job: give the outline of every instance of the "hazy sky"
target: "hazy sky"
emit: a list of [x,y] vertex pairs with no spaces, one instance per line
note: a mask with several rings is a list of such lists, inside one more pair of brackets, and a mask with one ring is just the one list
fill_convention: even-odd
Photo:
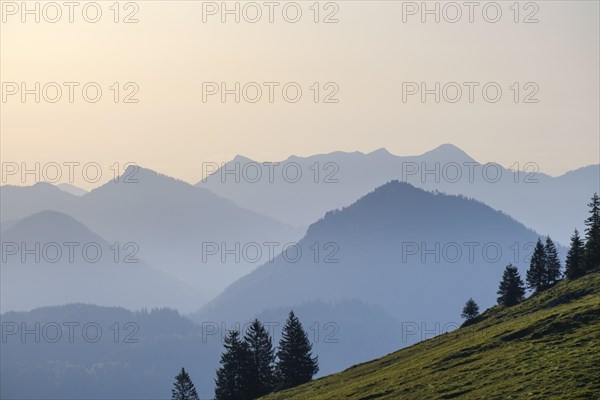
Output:
[[[98,1],[103,15],[97,24],[83,20],[83,2],[74,12],[75,23],[68,23],[68,8],[62,7],[62,18],[54,24],[44,20],[56,17],[55,8],[40,9],[41,19],[37,24],[30,14],[22,24],[20,3],[3,2],[0,63],[4,97],[1,104],[1,161],[34,163],[97,162],[108,175],[111,164],[130,161],[191,182],[200,180],[202,161],[221,162],[240,154],[259,160],[281,160],[290,155],[307,155],[338,150],[367,152],[383,147],[398,155],[420,154],[443,143],[453,143],[481,162],[494,161],[509,166],[515,163],[536,162],[542,171],[555,175],[600,161],[599,90],[599,3],[595,1],[537,1],[527,8],[521,2],[517,24],[511,2],[498,2],[503,13],[497,24],[484,21],[483,3],[473,11],[474,23],[469,23],[469,8],[461,7],[462,17],[457,23],[446,22],[457,14],[440,2],[441,20],[435,24],[432,14],[424,24],[419,13],[409,16],[410,4],[392,1],[346,1],[320,4],[317,24],[312,2],[296,2],[303,13],[297,24],[285,21],[282,2],[273,8],[274,23],[269,23],[269,8],[258,1],[263,16],[257,24],[244,21],[256,16],[256,9],[240,3],[241,21],[236,24],[230,14],[222,24],[220,13],[209,15],[216,3],[193,1],[144,1],[121,5],[117,24],[111,1]],[[257,81],[263,96],[256,104],[243,99],[236,104],[232,93],[223,104],[218,93],[203,100],[203,82],[225,82],[228,88]],[[425,83],[429,89],[456,81],[440,91],[440,104],[431,93],[423,104],[419,94],[403,98],[403,82]],[[97,104],[84,101],[81,88],[88,82],[97,82],[103,93]],[[291,82],[303,89],[301,99],[294,104],[283,99],[282,86]],[[35,103],[33,94],[26,96],[24,104],[11,82],[33,89],[40,82],[41,103]],[[481,88],[488,83],[490,100],[499,85],[503,95],[496,104],[484,100]],[[42,89],[48,82],[58,82],[63,96],[55,103],[47,102],[57,95],[53,84]],[[123,98],[138,86],[137,103],[123,103]],[[456,104],[443,99],[455,97],[457,84],[464,92]],[[65,82],[77,82],[72,103]],[[473,103],[469,102],[469,89],[463,82],[475,82]],[[297,6],[287,5],[285,17],[293,20]],[[338,89],[335,103],[323,103],[324,97]],[[127,24],[120,20],[132,13],[140,22]],[[274,82],[274,103],[269,102],[269,86],[263,82]],[[248,85],[245,98],[254,98],[256,86]],[[114,103],[114,82],[119,82],[119,103]],[[495,8],[488,5],[486,18],[495,19]],[[96,9],[88,7],[86,17],[93,20]],[[319,89],[319,103],[314,103],[315,81]],[[295,85],[288,85],[289,100],[295,95]],[[336,23],[322,23],[327,15],[340,21]],[[526,17],[539,19],[539,23],[522,23]],[[538,103],[524,103],[525,98],[538,99]],[[519,103],[513,100],[519,86]],[[82,187],[95,186],[78,181]]]

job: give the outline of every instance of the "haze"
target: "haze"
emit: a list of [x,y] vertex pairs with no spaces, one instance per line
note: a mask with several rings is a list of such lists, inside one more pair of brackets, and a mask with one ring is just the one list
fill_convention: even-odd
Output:
[[[599,58],[598,1],[538,2],[537,24],[514,23],[507,7],[500,23],[486,23],[477,12],[474,23],[468,23],[465,16],[457,23],[419,23],[419,14],[402,23],[402,2],[338,2],[337,24],[313,23],[308,3],[303,3],[304,16],[298,24],[287,23],[275,12],[275,23],[220,22],[218,14],[202,22],[202,2],[161,2],[139,1],[138,24],[113,23],[108,3],[101,2],[105,14],[98,24],[85,23],[77,13],[75,23],[20,22],[19,15],[7,17],[1,28],[1,82],[81,82],[99,82],[104,92],[100,102],[88,103],[83,100],[35,103],[32,96],[23,104],[16,95],[1,104],[1,157],[4,162],[97,162],[106,169],[115,163],[133,162],[193,183],[202,177],[201,162],[225,162],[239,153],[256,160],[283,160],[292,154],[309,155],[339,150],[369,152],[382,147],[397,155],[420,154],[445,142],[456,145],[481,162],[493,161],[509,167],[516,163],[536,162],[540,171],[555,175],[598,162],[599,136]],[[278,96],[272,104],[263,98],[257,103],[222,101],[216,95],[202,101],[202,82],[260,82],[298,82],[304,91],[302,99],[292,105]],[[472,104],[464,97],[456,103],[421,102],[416,95],[402,102],[402,82],[442,82],[496,82],[503,88],[503,97],[497,104],[483,101],[479,90]],[[113,103],[109,86],[119,81],[123,97],[125,82],[135,82],[139,87],[136,104]],[[313,103],[311,85],[320,82],[321,97],[332,91],[323,87],[330,81],[339,86],[338,103]],[[522,97],[531,91],[522,86],[531,81],[539,86],[538,103],[523,103]],[[517,81],[521,87],[521,101],[515,104],[510,86]],[[87,189],[98,185],[78,179],[73,183]],[[320,19],[332,11],[322,9]],[[531,11],[521,10],[520,19]],[[121,19],[131,10],[122,10]]]

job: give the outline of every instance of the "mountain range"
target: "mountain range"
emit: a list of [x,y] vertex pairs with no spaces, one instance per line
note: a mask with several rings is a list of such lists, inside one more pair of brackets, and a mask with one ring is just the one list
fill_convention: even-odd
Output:
[[[65,398],[128,397],[161,398],[183,362],[205,398],[211,396],[225,330],[245,325],[255,317],[276,327],[275,340],[288,312],[293,309],[305,325],[320,359],[321,375],[338,372],[350,365],[378,357],[423,339],[423,335],[405,335],[407,327],[416,327],[430,337],[456,329],[460,324],[458,313],[467,298],[472,296],[483,308],[493,305],[499,279],[508,262],[525,271],[536,240],[552,225],[581,226],[599,168],[591,166],[554,178],[541,174],[535,186],[520,185],[507,177],[497,182],[469,182],[409,183],[393,179],[399,158],[381,150],[371,153],[336,153],[306,158],[291,157],[305,174],[320,173],[317,184],[311,174],[308,182],[216,183],[218,171],[197,186],[142,168],[126,172],[124,176],[136,175],[137,182],[111,181],[87,193],[42,183],[27,187],[0,186],[0,231],[2,235],[2,321],[88,321],[98,315],[99,321],[145,321],[142,343],[101,345],[103,356],[90,346],[58,346],[46,342],[35,351],[30,342],[3,346],[2,369],[2,398],[20,392],[23,399],[50,396]],[[101,262],[48,262],[47,257],[39,263],[7,246],[63,243],[95,243],[105,256]],[[401,159],[402,168],[422,163],[471,165],[470,157],[453,146],[443,146],[422,156]],[[537,213],[548,212],[542,226],[523,224],[513,214],[522,212],[559,187],[571,192],[557,214],[558,200],[550,198]],[[236,260],[236,245],[256,244],[263,252],[259,258]],[[190,321],[171,310],[148,318],[130,310],[167,306],[189,314]],[[498,194],[493,207],[480,199],[488,190]],[[23,391],[14,389],[16,384],[34,381],[38,384]],[[162,325],[167,315],[180,330],[172,331]],[[205,243],[221,247],[207,258]],[[265,251],[268,243],[279,243],[272,254]],[[137,262],[123,263],[131,255]],[[250,166],[252,160],[236,157]],[[566,250],[558,245],[561,259]],[[472,195],[453,194],[464,190]],[[115,245],[120,251],[115,262]]]
[[426,153],[415,156],[395,156],[383,148],[367,154],[359,152],[336,152],[305,157],[292,156],[284,160],[264,164],[240,155],[221,166],[209,162],[203,166],[204,172],[215,171],[196,184],[233,201],[244,207],[296,226],[307,226],[321,218],[328,211],[348,206],[360,197],[391,180],[397,179],[427,190],[435,190],[450,194],[459,194],[477,199],[498,210],[502,210],[525,225],[562,243],[567,243],[574,228],[583,229],[582,221],[586,218],[585,209],[573,208],[571,204],[585,204],[593,192],[600,190],[600,164],[583,167],[555,177],[542,173],[543,168],[533,160],[516,160],[507,168],[493,162],[479,162],[454,145],[444,144]]
[[[229,284],[269,259],[267,250],[258,257],[254,254],[240,258],[240,253],[227,255],[226,250],[254,243],[274,242],[285,243],[299,239],[304,231],[281,223],[273,219],[239,207],[231,201],[218,196],[209,191],[140,167],[135,174],[137,181],[130,183],[123,179],[112,180],[84,195],[76,196],[47,183],[39,183],[32,186],[0,186],[0,210],[2,231],[20,219],[45,210],[50,210],[69,215],[109,242],[135,243],[139,250],[138,256],[158,270],[176,278],[197,290],[203,298],[213,297]],[[129,169],[123,176],[131,176]]]
[[[381,307],[389,313],[403,321],[427,320],[433,322],[450,315],[461,306],[466,292],[485,305],[493,304],[496,285],[505,266],[510,263],[523,267],[527,265],[534,245],[539,235],[505,214],[475,200],[459,196],[428,192],[403,182],[393,181],[378,188],[344,209],[327,213],[324,218],[310,226],[306,235],[288,255],[282,254],[231,285],[194,316],[200,319],[204,316],[239,319],[276,306],[291,306],[315,299],[334,301],[349,298],[356,298]],[[435,301],[443,297],[444,302]]]
[[119,306],[134,310],[146,307],[161,307],[168,306],[185,310],[207,300],[202,294],[188,285],[166,273],[152,268],[139,257],[136,243],[110,243],[70,216],[54,211],[43,211],[21,219],[2,233],[2,267],[0,271],[0,303],[3,310],[29,310],[43,306],[82,302],[106,306]]

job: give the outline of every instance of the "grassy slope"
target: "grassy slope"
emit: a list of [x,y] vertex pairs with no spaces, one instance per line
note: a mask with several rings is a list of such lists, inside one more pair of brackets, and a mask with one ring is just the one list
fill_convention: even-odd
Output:
[[564,282],[511,308],[494,307],[484,313],[480,322],[414,345],[373,361],[352,367],[343,372],[322,378],[296,388],[269,396],[264,399],[330,400],[353,399],[447,399],[453,398],[494,399],[519,399],[524,398],[547,399],[600,399],[600,272],[572,281]]

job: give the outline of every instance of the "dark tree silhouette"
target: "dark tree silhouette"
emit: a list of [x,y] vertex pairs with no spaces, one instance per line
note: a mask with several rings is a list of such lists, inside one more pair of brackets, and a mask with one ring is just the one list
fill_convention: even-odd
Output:
[[221,366],[217,371],[215,394],[215,400],[248,400],[252,399],[246,390],[250,385],[250,353],[247,344],[240,340],[240,335],[238,331],[233,330],[228,332],[224,342],[225,351],[221,357]]
[[196,390],[187,372],[182,368],[180,372],[176,377],[176,380],[174,384],[174,388],[172,390],[172,400],[199,400]]
[[304,330],[301,323],[292,311],[289,315],[282,332],[282,338],[278,346],[276,371],[278,380],[278,389],[284,389],[294,387],[304,383],[309,382],[319,369],[318,364],[318,357],[313,358],[311,353],[312,347],[307,334]]
[[461,317],[465,319],[468,323],[474,319],[478,316],[479,316],[479,307],[475,301],[471,298],[469,298],[462,310]]
[[253,398],[257,398],[272,392],[275,387],[275,376],[274,371],[275,351],[272,343],[272,339],[262,323],[256,318],[250,326],[244,338],[244,342],[247,344],[250,355],[250,369],[248,372],[251,377],[250,382],[251,387],[247,388],[247,393]]
[[570,248],[567,253],[566,260],[566,269],[565,274],[568,279],[575,279],[585,274],[585,256],[584,245],[582,239],[581,239],[577,230],[575,230],[573,235],[571,238]]
[[520,302],[523,298],[525,293],[525,289],[517,268],[510,263],[505,269],[497,294],[500,296],[497,298],[498,304],[506,306],[512,306]]
[[530,265],[526,275],[527,287],[537,292],[544,290],[546,287],[546,255],[544,246],[539,238],[538,239],[533,254],[530,261]]
[[590,207],[589,216],[585,221],[586,229],[585,256],[585,261],[586,273],[595,270],[600,269],[600,197],[595,192],[588,207]]
[[561,264],[559,259],[557,250],[555,245],[548,235],[544,248],[546,259],[544,281],[544,287],[547,288],[554,286],[561,278]]

